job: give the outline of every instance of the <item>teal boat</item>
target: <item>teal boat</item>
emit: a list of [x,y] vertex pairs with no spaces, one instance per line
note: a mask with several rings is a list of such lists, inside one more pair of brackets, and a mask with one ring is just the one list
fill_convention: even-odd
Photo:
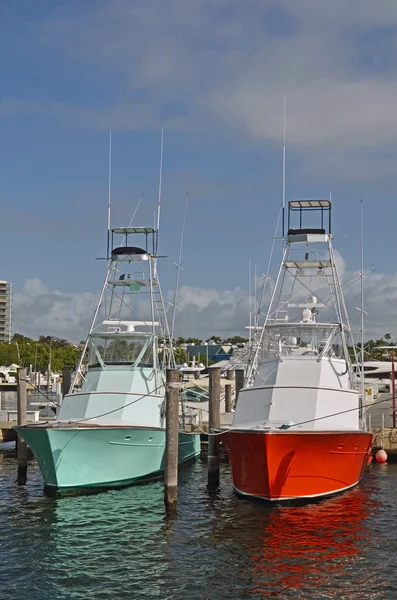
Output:
[[[165,368],[175,366],[172,344],[157,272],[156,242],[157,230],[143,227],[126,227],[111,229],[111,250],[105,282],[70,392],[64,397],[56,421],[19,427],[18,432],[32,450],[40,466],[46,490],[50,492],[62,492],[75,490],[119,487],[156,479],[164,474],[165,440]],[[179,464],[196,458],[200,452],[200,435],[183,431],[184,405],[180,403]],[[130,236],[144,236],[144,248],[129,245]],[[123,236],[123,244],[113,248],[113,238],[118,235]],[[138,309],[148,318],[137,321]],[[151,249],[147,248],[151,238]]]

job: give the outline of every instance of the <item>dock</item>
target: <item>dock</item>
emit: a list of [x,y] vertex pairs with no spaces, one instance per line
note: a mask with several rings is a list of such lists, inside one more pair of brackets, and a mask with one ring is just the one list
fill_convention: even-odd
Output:
[[[393,419],[392,394],[381,394],[371,403],[367,405],[366,413],[368,429],[373,433],[374,437],[373,450],[373,455],[378,450],[382,448],[386,451],[390,462],[397,462],[397,427],[393,429]],[[383,399],[385,402],[378,402]]]

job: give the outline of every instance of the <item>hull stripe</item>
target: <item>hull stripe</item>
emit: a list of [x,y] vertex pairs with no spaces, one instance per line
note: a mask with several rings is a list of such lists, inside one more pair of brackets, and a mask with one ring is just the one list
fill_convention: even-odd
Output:
[[282,497],[268,498],[261,496],[240,491],[234,485],[233,487],[234,491],[238,494],[243,496],[255,498],[265,500],[270,502],[274,502],[296,500],[308,498],[317,498],[325,496],[329,496],[335,494],[343,492],[354,487],[358,484],[360,480],[350,485],[331,491],[318,494],[296,496]]

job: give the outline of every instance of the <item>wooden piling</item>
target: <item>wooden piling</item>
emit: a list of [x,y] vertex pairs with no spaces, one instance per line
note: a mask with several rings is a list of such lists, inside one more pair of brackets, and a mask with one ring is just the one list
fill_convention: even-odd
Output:
[[[24,367],[18,369],[17,378],[17,425],[25,425],[27,418],[27,369]],[[27,475],[27,448],[26,443],[18,434],[17,443],[17,454],[18,470],[17,481],[19,485],[23,485],[26,483]]]
[[220,428],[220,379],[221,369],[217,367],[209,369],[209,397],[208,446],[208,488],[213,489],[219,487],[219,435],[213,435],[213,428]]
[[245,373],[244,369],[236,369],[235,372],[235,405],[236,405],[238,398],[239,393],[240,391],[244,386],[244,381]]
[[178,369],[167,369],[166,374],[166,435],[165,458],[164,491],[164,497],[165,507],[167,512],[175,512],[177,507],[178,469],[178,449],[179,427],[179,399],[180,375]]
[[62,371],[62,385],[61,390],[62,394],[62,398],[67,394],[69,393],[71,385],[72,372],[72,368],[63,368]]
[[232,409],[232,386],[231,381],[233,381],[234,377],[234,370],[230,369],[228,369],[226,375],[226,379],[231,382],[230,383],[225,385],[225,413],[230,413]]

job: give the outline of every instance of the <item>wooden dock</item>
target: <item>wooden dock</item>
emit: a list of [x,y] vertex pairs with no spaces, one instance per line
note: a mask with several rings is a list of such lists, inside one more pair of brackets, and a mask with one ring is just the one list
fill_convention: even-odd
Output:
[[[391,394],[381,394],[372,403],[367,406],[367,423],[368,429],[374,434],[373,455],[378,449],[382,448],[387,452],[389,461],[392,462],[397,461],[397,428],[393,428],[393,415],[392,398]],[[378,402],[383,399],[385,402]]]

